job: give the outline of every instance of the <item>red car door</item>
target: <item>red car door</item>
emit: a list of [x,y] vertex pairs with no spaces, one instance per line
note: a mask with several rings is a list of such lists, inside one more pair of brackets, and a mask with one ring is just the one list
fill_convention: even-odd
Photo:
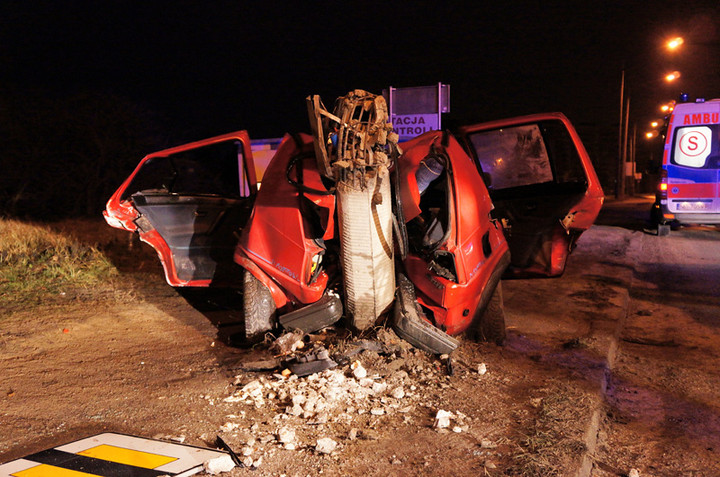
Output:
[[511,264],[508,270],[509,276],[559,276],[564,272],[567,258],[580,235],[591,226],[600,210],[605,197],[589,157],[578,135],[568,119],[560,113],[545,113],[467,126],[460,129],[458,135],[465,148],[474,159],[485,181],[495,208],[493,216],[502,220],[511,253]]
[[[508,247],[500,224],[491,218],[492,203],[475,164],[452,135],[433,130],[401,145],[404,151],[398,162],[398,174],[402,209],[407,230],[408,250],[404,263],[406,273],[413,285],[425,319],[451,336],[460,333],[479,322],[509,260]],[[441,348],[435,343],[426,349],[437,352]]]
[[257,184],[249,137],[246,131],[239,131],[157,152],[147,155],[108,201],[104,216],[109,225],[138,233],[141,239],[156,250],[162,263],[168,284],[177,287],[203,287],[233,279],[229,269],[233,263],[233,254],[237,241],[238,231],[248,220],[257,190]]

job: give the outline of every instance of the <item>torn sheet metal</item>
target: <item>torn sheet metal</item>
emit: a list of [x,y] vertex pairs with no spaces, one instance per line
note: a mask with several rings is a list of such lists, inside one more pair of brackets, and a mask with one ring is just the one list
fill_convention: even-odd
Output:
[[329,113],[324,107],[318,96],[308,97],[308,110],[314,135],[316,154],[320,170],[337,183],[336,189],[341,255],[345,294],[345,310],[353,327],[363,330],[373,326],[381,314],[390,307],[394,299],[393,215],[389,172],[398,156],[397,136],[388,120],[388,110],[384,97],[356,89],[337,99],[333,112]]

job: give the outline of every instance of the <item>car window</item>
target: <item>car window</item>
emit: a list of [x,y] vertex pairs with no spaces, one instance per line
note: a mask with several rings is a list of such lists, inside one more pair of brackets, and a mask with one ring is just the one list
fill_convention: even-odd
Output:
[[181,195],[215,195],[231,198],[247,197],[250,193],[249,184],[244,166],[242,142],[235,140],[228,140],[164,156],[150,157],[143,165],[125,191],[124,197],[128,197],[135,193],[146,191],[163,192]]
[[717,163],[720,156],[718,143],[718,139],[720,135],[720,126],[716,125],[700,126],[680,127],[676,129],[672,153],[672,163],[682,166],[696,168],[717,167]]
[[541,184],[553,183],[557,184],[582,183],[586,180],[582,164],[575,145],[564,124],[556,119],[540,122],[472,133],[469,138],[483,173],[489,177],[489,190],[494,191]]

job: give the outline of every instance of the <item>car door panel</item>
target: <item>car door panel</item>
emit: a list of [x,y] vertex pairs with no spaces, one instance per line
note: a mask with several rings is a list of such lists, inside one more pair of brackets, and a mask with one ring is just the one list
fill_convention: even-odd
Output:
[[462,127],[459,132],[460,140],[474,159],[488,185],[489,193],[495,207],[493,216],[503,221],[511,253],[511,266],[508,270],[508,276],[559,276],[564,270],[567,258],[580,234],[592,225],[599,212],[604,196],[590,159],[570,121],[561,113],[546,113]]
[[246,132],[240,131],[154,153],[145,157],[133,173],[109,200],[104,215],[110,225],[137,232],[142,240],[150,244],[157,252],[162,262],[167,282],[173,286],[207,286],[232,280],[233,255],[239,231],[249,218],[257,188],[249,138]]
[[403,144],[404,153],[398,161],[400,193],[410,246],[404,264],[408,277],[415,287],[418,303],[422,306],[427,319],[450,335],[461,333],[469,328],[479,308],[484,308],[508,262],[508,248],[500,225],[491,219],[492,204],[480,175],[472,160],[453,136],[434,130]]

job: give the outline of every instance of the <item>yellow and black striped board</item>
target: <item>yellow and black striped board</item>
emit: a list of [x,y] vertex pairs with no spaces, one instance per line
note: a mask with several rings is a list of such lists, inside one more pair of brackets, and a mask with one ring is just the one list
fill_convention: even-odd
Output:
[[116,477],[148,477],[171,476],[180,477],[192,475],[202,470],[203,462],[222,456],[224,452],[216,450],[143,438],[115,433],[103,433],[46,450],[0,465],[0,477],[74,477],[93,476]]

